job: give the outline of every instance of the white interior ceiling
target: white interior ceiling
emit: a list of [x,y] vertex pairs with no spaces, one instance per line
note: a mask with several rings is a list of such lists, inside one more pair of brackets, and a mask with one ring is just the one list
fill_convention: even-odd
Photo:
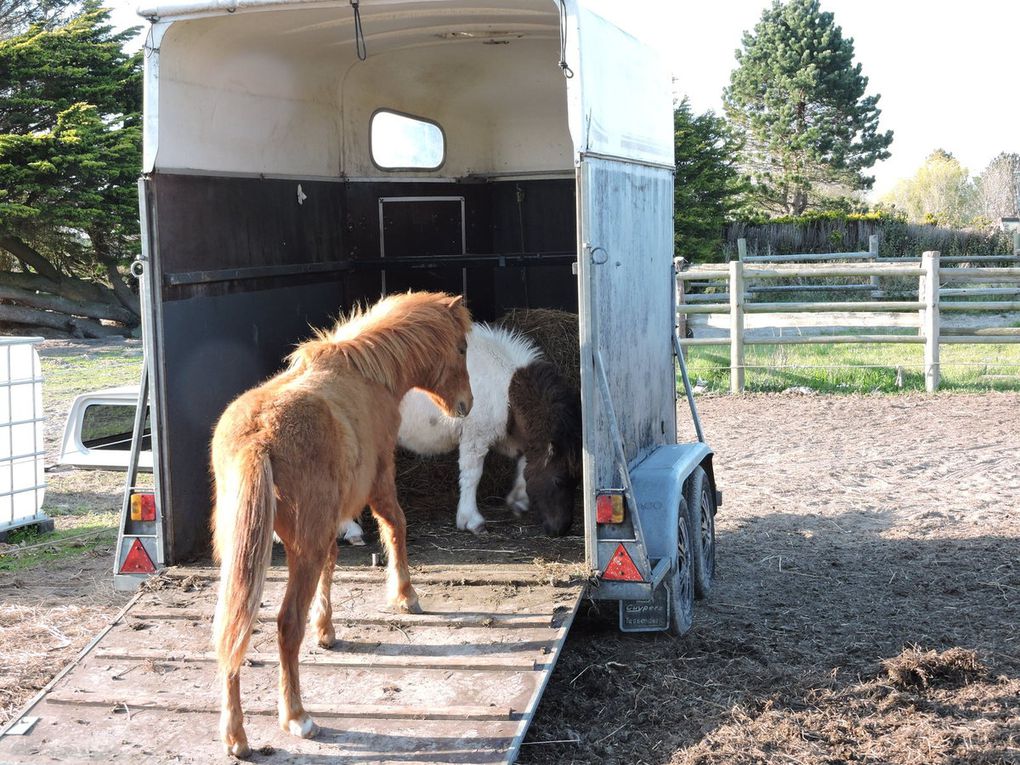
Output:
[[559,68],[558,12],[553,0],[527,0],[510,9],[443,0],[410,3],[362,0],[361,13],[368,59],[357,60],[352,9],[348,3],[325,7],[267,7],[228,14],[173,20],[160,42],[158,62],[158,112],[156,168],[295,175],[364,177],[386,175],[369,161],[369,119],[376,109],[386,108],[424,117],[441,125],[447,138],[447,159],[439,170],[398,175],[455,177],[469,174],[568,171],[573,167],[565,80]]

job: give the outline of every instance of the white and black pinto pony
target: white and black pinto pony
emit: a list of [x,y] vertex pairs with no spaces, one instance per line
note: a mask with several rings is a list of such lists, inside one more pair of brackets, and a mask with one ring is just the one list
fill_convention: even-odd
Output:
[[[548,536],[561,536],[568,532],[572,523],[575,494],[581,471],[581,416],[579,395],[530,340],[513,331],[476,322],[468,336],[467,363],[475,404],[466,418],[448,417],[424,390],[411,389],[400,404],[401,423],[398,436],[399,446],[422,455],[440,455],[459,449],[459,500],[456,519],[457,528],[483,533],[486,521],[478,509],[476,494],[487,453],[491,449],[518,460],[515,481],[505,501],[517,515],[531,508],[537,513]],[[345,539],[354,544],[361,543],[362,529],[353,521],[345,530]]]

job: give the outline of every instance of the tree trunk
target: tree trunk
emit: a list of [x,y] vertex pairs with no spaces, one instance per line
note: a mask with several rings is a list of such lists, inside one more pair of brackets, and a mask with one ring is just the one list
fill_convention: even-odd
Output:
[[88,319],[73,317],[57,313],[18,306],[0,304],[0,321],[8,322],[25,325],[29,327],[42,327],[61,330],[69,333],[76,337],[93,338],[103,338],[113,336],[121,336],[127,334],[124,329],[106,326]]
[[131,290],[129,285],[119,271],[116,260],[109,252],[106,240],[102,233],[93,231],[89,233],[97,259],[104,267],[111,285],[114,295],[121,304],[134,315],[136,325],[140,317],[140,302],[138,298]]
[[0,241],[0,247],[7,250],[25,266],[32,268],[36,273],[55,282],[61,281],[63,276],[48,260],[33,248],[19,238],[12,236],[1,236]]
[[11,321],[58,329],[91,337],[101,337],[113,334],[124,334],[121,330],[105,327],[98,320],[117,321],[132,329],[140,324],[140,308],[137,300],[117,270],[116,261],[107,255],[100,260],[111,278],[112,290],[101,285],[61,274],[44,256],[23,241],[14,236],[0,236],[0,246],[18,259],[24,268],[23,272],[0,272],[0,300],[10,300],[17,306],[0,306],[4,308],[24,308],[24,319],[13,318],[22,314],[10,310],[4,311]]
[[135,327],[139,322],[141,313],[140,300],[131,290],[122,277],[116,264],[113,260],[103,260],[115,296],[121,304],[132,316],[131,324]]
[[71,316],[85,317],[95,319],[116,321],[129,326],[137,325],[137,317],[127,309],[115,303],[98,303],[72,300],[56,295],[26,290],[0,284],[0,300],[8,300],[22,306],[61,313]]
[[[41,280],[31,287],[24,283],[17,285],[30,289],[37,289],[58,294],[73,300],[105,302],[109,300],[109,292],[97,284],[61,274],[43,255],[17,237],[7,236],[0,236],[0,247],[8,251],[22,263],[24,267],[33,269],[34,273],[26,271],[19,276],[24,277],[23,282],[34,278]],[[14,276],[10,273],[0,273],[0,279],[7,281],[7,276]]]

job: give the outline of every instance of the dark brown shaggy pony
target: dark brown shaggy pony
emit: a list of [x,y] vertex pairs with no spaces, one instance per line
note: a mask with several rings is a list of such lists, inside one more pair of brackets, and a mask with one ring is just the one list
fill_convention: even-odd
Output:
[[508,390],[510,413],[507,430],[507,441],[519,450],[525,459],[523,473],[527,494],[539,511],[545,532],[552,537],[565,535],[572,525],[575,494],[582,475],[581,460],[581,406],[579,393],[570,387],[554,365],[546,361],[538,361],[515,371]]
[[394,487],[394,449],[400,421],[399,401],[411,387],[423,388],[450,415],[466,416],[473,402],[466,366],[466,334],[472,323],[460,297],[429,293],[412,293],[389,297],[297,347],[286,370],[233,401],[218,421],[212,443],[215,501],[212,523],[215,553],[221,562],[220,586],[213,633],[223,685],[221,735],[228,753],[239,757],[250,754],[240,702],[239,672],[258,610],[275,531],[285,546],[289,574],[285,595],[277,618],[280,659],[279,723],[284,730],[308,739],[319,732],[300,699],[297,657],[312,600],[315,595],[314,619],[320,645],[330,647],[336,638],[331,622],[330,585],[337,551],[335,541],[337,530],[368,504],[376,518],[388,553],[388,596],[390,605],[408,612],[420,612],[417,596],[410,583],[406,554],[406,524]]

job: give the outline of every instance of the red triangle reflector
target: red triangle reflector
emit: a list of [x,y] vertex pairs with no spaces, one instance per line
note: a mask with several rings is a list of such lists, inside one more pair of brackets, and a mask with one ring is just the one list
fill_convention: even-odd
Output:
[[120,573],[129,574],[148,574],[155,573],[155,567],[150,557],[141,543],[140,539],[135,538],[133,543],[122,565]]
[[607,580],[622,581],[642,581],[642,577],[631,557],[622,544],[619,544],[613,555],[602,574],[602,578]]

